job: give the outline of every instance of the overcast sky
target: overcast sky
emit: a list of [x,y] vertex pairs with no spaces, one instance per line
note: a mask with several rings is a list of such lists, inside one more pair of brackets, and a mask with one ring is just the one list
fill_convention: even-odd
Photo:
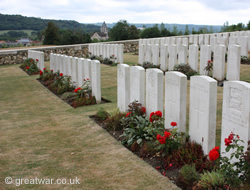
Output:
[[93,23],[106,21],[106,23],[116,22],[120,20],[126,20],[130,23],[161,23],[194,24],[217,25],[222,25],[227,21],[231,24],[236,24],[241,22],[245,24],[250,20],[250,0],[41,0],[0,0],[0,13],[5,14],[20,14],[24,16],[28,16],[39,17],[49,19],[75,20],[81,23]]

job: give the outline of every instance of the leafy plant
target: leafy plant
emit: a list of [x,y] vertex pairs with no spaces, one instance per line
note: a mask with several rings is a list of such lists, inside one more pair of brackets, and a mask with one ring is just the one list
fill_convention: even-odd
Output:
[[74,90],[75,88],[75,86],[74,86],[70,76],[65,76],[61,73],[57,72],[54,82],[49,87],[51,88],[59,95],[63,94],[65,92],[70,92]]
[[147,62],[143,62],[142,66],[144,69],[153,68],[158,68],[159,70],[160,66],[161,65],[154,65],[153,63]]
[[179,65],[175,65],[173,70],[176,71],[182,72],[182,73],[186,75],[189,80],[191,76],[199,74],[188,65],[186,64],[177,64]]
[[61,95],[61,99],[66,100],[70,100],[68,99],[73,100],[77,98],[77,94],[76,94],[72,92],[65,92],[65,93]]
[[40,73],[39,80],[44,81],[44,82],[50,80],[54,80],[54,79],[57,75],[57,73],[54,73],[53,70],[49,71],[45,70],[47,69],[45,68],[44,67],[43,72],[41,70]]
[[101,107],[97,112],[97,114],[96,114],[98,118],[102,121],[106,120],[110,115],[106,110],[103,110],[105,109]]
[[181,145],[179,149],[173,151],[172,154],[165,157],[164,160],[165,165],[173,164],[172,165],[173,167],[171,168],[179,168],[187,164],[189,165],[194,164],[197,171],[201,173],[204,170],[212,171],[215,167],[216,169],[216,163],[209,161],[206,155],[205,156],[201,145],[195,142],[189,142],[189,141]]
[[182,189],[191,189],[191,188],[195,182],[199,181],[200,177],[200,175],[196,170],[194,165],[193,164],[191,165],[185,165],[181,168],[177,181],[177,185],[182,187]]
[[120,131],[124,128],[123,127],[121,124],[121,119],[126,115],[123,113],[118,112],[120,111],[114,111],[116,112],[111,113],[113,112],[109,113],[110,115],[104,122],[105,128],[108,130],[116,131]]
[[164,135],[157,134],[157,140],[156,142],[158,143],[157,150],[161,151],[161,152],[163,156],[168,155],[172,153],[172,151],[177,150],[184,142],[184,138],[185,140],[186,136],[184,133],[180,132],[178,132],[178,128],[175,128],[171,129],[164,131]]
[[209,60],[207,63],[206,67],[203,69],[205,70],[207,75],[210,76],[212,76],[213,68],[213,62]]
[[137,115],[138,109],[136,113],[136,111],[132,112],[128,112],[125,119],[124,117],[122,120],[122,124],[124,127],[124,131],[122,135],[123,139],[122,143],[127,145],[130,146],[135,142],[137,142],[141,147],[143,144],[143,140],[152,141],[156,139],[156,135],[164,131],[164,120],[165,119],[161,118],[162,114],[160,111],[156,111],[159,115],[150,120],[144,115]]
[[34,74],[38,74],[40,70],[37,66],[38,59],[35,60],[31,58],[29,58],[24,61],[24,62],[20,67],[24,70],[30,75]]
[[224,188],[225,183],[225,179],[223,174],[218,171],[210,171],[212,172],[207,171],[202,174],[201,175],[200,180],[198,185],[205,189],[213,189]]
[[219,163],[220,167],[219,171],[221,171],[225,177],[225,180],[228,185],[235,188],[242,184],[245,184],[249,178],[249,174],[250,166],[249,160],[246,160],[246,155],[250,154],[248,149],[248,153],[244,153],[244,146],[241,146],[240,143],[244,143],[236,133],[235,135],[232,131],[231,134],[226,138],[224,140],[226,148],[226,152],[232,151],[229,158],[225,156],[219,159]]
[[83,85],[80,87],[75,89],[74,92],[77,94],[78,98],[90,97],[92,95],[92,91],[90,83],[90,81],[87,77],[87,79],[84,79]]

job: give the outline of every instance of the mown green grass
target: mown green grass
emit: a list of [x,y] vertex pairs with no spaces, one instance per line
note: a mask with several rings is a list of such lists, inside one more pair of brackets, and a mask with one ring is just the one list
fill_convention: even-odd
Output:
[[[176,189],[176,187],[154,169],[125,148],[105,131],[89,118],[89,115],[95,114],[100,107],[111,110],[116,108],[116,90],[117,86],[116,77],[116,67],[111,67],[102,65],[102,96],[112,101],[112,103],[89,106],[74,109],[49,91],[36,80],[37,76],[29,76],[15,65],[13,66],[1,66],[0,69],[0,167],[0,189],[95,189]],[[22,185],[18,187],[5,184],[4,180],[8,175],[14,179],[51,178],[55,179],[60,178],[68,179],[77,177],[81,185]]]

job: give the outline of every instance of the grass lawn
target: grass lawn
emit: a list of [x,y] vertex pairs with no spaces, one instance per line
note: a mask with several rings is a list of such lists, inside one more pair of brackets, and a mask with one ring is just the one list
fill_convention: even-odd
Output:
[[[102,65],[102,96],[112,101],[112,103],[83,107],[74,109],[60,99],[45,88],[36,80],[37,76],[29,76],[20,69],[18,65],[0,67],[0,166],[0,189],[95,189],[178,189],[169,180],[125,148],[105,131],[93,122],[88,116],[94,114],[101,107],[111,110],[116,108],[116,67],[111,67]],[[11,177],[14,179],[33,179],[36,177],[40,179],[53,178],[54,180],[63,178],[68,180],[78,178],[81,185],[58,184],[48,185],[21,185],[17,187],[14,185],[7,185],[4,181],[6,177]]]

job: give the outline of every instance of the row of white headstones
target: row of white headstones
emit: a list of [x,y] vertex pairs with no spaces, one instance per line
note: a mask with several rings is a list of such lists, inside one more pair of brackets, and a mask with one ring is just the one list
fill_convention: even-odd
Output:
[[[148,117],[151,112],[159,110],[163,112],[163,107],[165,107],[165,128],[171,128],[170,124],[172,121],[177,122],[179,131],[186,132],[186,117],[187,95],[187,76],[181,73],[174,71],[165,72],[165,97],[164,94],[164,72],[158,69],[149,69],[145,70],[142,66],[133,66],[131,67],[125,64],[119,64],[117,73],[118,79],[117,89],[118,99],[117,103],[119,110],[123,112],[127,111],[129,103],[137,99],[142,105],[146,106],[146,113]],[[217,81],[210,77],[206,76],[193,76],[190,80],[189,134],[191,139],[201,144],[205,154],[208,154],[211,149],[215,146],[216,128],[217,96]],[[229,81],[224,83],[223,92],[222,126],[221,129],[221,151],[224,152],[225,150],[224,140],[232,131],[240,136],[240,137],[244,142],[245,151],[247,148],[247,143],[250,138],[250,83],[239,81]]]
[[95,96],[97,103],[101,103],[101,73],[100,62],[97,60],[93,60],[75,57],[58,54],[55,54],[51,53],[50,56],[50,69],[56,72],[58,71],[64,75],[71,76],[72,81],[75,85],[76,87],[80,87],[83,85],[84,81],[85,80],[89,79],[90,81],[91,86],[92,90],[92,95]]
[[[229,33],[224,33],[228,36],[215,37],[214,34],[200,35],[195,35],[188,38],[179,38],[173,37],[163,38],[141,39],[139,41],[139,64],[143,64],[145,62],[150,62],[156,65],[160,65],[161,70],[165,71],[168,70],[170,71],[173,70],[175,65],[180,64],[187,64],[187,61],[191,68],[203,75],[208,75],[204,68],[206,67],[208,60],[211,60],[212,51],[214,56],[213,69],[213,77],[220,81],[224,79],[225,73],[225,57],[227,51],[227,63],[228,63],[226,75],[227,80],[240,80],[240,64],[241,56],[248,56],[248,51],[250,48],[250,30],[243,33],[231,33],[231,36],[229,38]],[[196,39],[194,44],[189,45],[191,38],[198,39],[200,36],[202,40],[204,35],[206,39],[211,39],[203,42],[210,42],[210,44],[208,43],[203,44],[201,39],[199,44],[196,44],[197,40]],[[234,36],[234,34],[241,34],[247,36]],[[200,48],[200,57],[199,54],[199,46]]]
[[98,56],[102,56],[103,59],[113,57],[115,58],[115,63],[123,63],[123,53],[124,45],[122,44],[108,44],[96,43],[94,44],[89,44],[88,49],[89,53],[91,53],[91,55]]
[[44,66],[44,52],[38,51],[28,50],[28,58],[32,58],[35,62],[36,58],[38,60],[37,65],[37,67],[41,70],[43,70]]

